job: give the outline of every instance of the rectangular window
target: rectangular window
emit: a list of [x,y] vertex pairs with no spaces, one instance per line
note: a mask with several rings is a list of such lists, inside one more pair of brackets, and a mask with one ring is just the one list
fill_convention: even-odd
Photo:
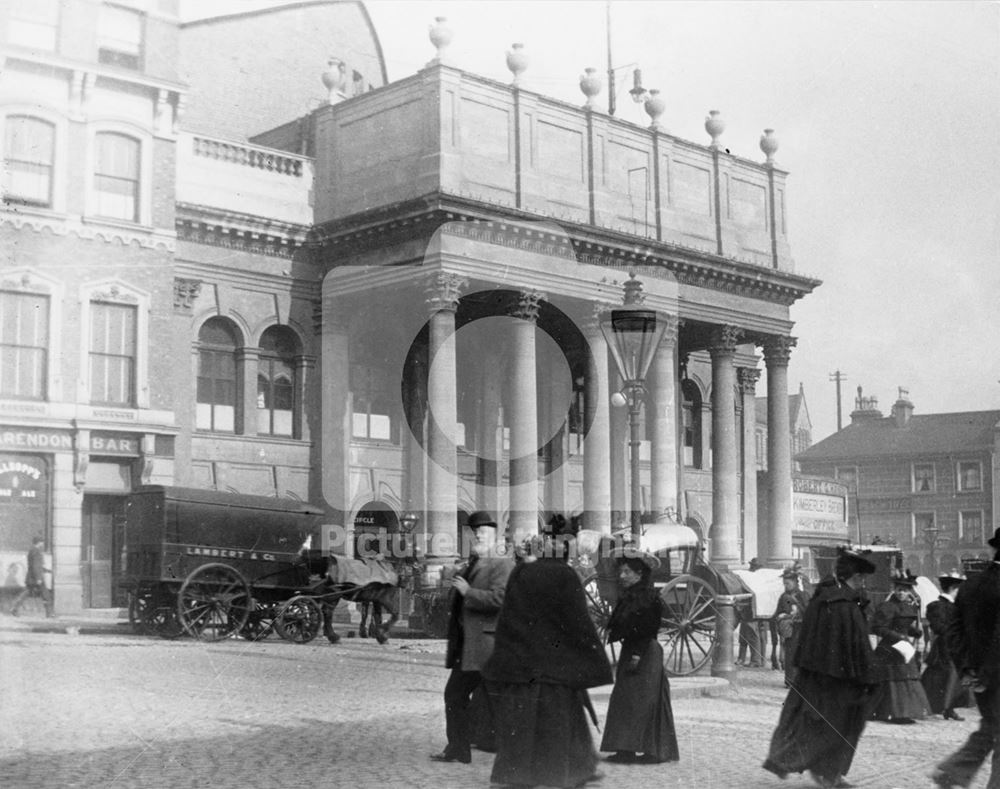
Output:
[[0,292],[0,398],[44,400],[46,396],[49,302],[48,296],[7,292]]
[[59,13],[59,0],[9,0],[9,23],[8,32],[10,42],[18,46],[52,52],[56,50]]
[[351,380],[354,403],[352,419],[352,432],[354,438],[376,441],[393,441],[395,425],[392,416],[393,410],[385,393],[394,391],[391,377],[384,371],[376,368],[360,365],[352,367]]
[[130,9],[105,4],[100,10],[98,29],[98,59],[100,63],[136,70],[140,69],[142,61],[143,19],[140,13]]
[[958,463],[958,489],[961,491],[982,491],[982,470],[980,462],[976,461],[962,461]]
[[139,221],[140,144],[138,140],[116,133],[101,133],[96,136],[96,164],[95,173],[96,213],[101,216],[133,221]]
[[934,463],[921,463],[912,465],[912,492],[919,493],[931,493],[936,490],[935,467]]
[[835,467],[835,479],[847,487],[850,492],[857,492],[858,488],[858,471],[856,467]]
[[961,511],[959,514],[959,520],[960,538],[963,543],[978,546],[984,545],[983,515],[981,511],[977,510]]
[[52,207],[52,183],[55,139],[55,126],[37,118],[25,116],[8,116],[5,123],[5,147],[4,151],[6,167],[5,201],[19,204]]
[[94,302],[91,306],[90,403],[108,405],[132,406],[135,402],[136,331],[136,308],[132,306]]
[[294,387],[295,373],[293,365],[279,358],[262,358],[259,363],[258,372],[258,391],[257,395],[258,433],[263,435],[292,436],[294,425]]
[[225,432],[235,432],[236,374],[236,361],[234,352],[220,350],[202,349],[199,353],[199,368],[196,404],[196,425],[198,429]]
[[924,545],[929,538],[937,536],[936,532],[932,531],[936,528],[936,521],[934,512],[924,512],[922,513],[913,513],[912,520],[911,539],[914,544]]

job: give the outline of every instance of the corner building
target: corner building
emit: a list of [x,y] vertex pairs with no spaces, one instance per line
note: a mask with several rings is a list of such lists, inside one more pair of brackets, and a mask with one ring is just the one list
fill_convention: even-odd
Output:
[[[22,560],[33,533],[44,533],[54,560],[57,607],[62,611],[113,605],[125,535],[121,515],[125,495],[140,483],[173,484],[310,500],[327,508],[326,545],[344,532],[396,532],[403,512],[417,512],[430,576],[457,553],[459,526],[473,509],[493,510],[511,534],[534,532],[547,512],[583,513],[586,527],[608,531],[627,518],[630,487],[626,414],[609,403],[621,383],[595,318],[641,281],[644,303],[670,324],[649,373],[641,427],[641,492],[650,518],[672,507],[709,541],[711,561],[735,567],[755,555],[775,564],[791,558],[791,462],[786,370],[794,344],[788,307],[820,283],[794,272],[785,229],[785,171],[726,153],[717,143],[705,146],[464,71],[437,57],[415,75],[387,85],[378,40],[362,3],[305,2],[181,23],[174,0],[114,4],[79,0],[67,3],[11,2],[0,11],[6,68],[0,78],[0,109],[7,165],[0,233],[5,254],[0,272],[0,494],[0,550],[6,565]],[[756,521],[755,392],[761,355],[768,374],[769,522]],[[271,59],[258,57],[279,41],[296,41]]]

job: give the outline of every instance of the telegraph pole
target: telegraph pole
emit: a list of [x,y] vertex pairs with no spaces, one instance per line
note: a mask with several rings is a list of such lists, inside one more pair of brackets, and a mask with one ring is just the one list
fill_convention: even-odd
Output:
[[839,370],[829,374],[829,380],[836,382],[837,423],[837,427],[838,433],[842,428],[842,411],[841,388],[841,382],[846,380],[846,375]]

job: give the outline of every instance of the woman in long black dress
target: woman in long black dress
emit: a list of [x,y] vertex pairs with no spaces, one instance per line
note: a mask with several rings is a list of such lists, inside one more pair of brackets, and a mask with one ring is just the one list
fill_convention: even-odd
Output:
[[871,625],[872,634],[880,638],[873,656],[873,670],[880,683],[879,694],[872,713],[873,719],[885,722],[908,724],[926,716],[929,710],[928,700],[920,682],[920,670],[914,657],[913,641],[921,635],[919,597],[915,594],[916,576],[898,572],[892,579],[894,590],[876,610]]
[[596,778],[598,758],[589,730],[587,711],[593,712],[586,689],[611,683],[612,677],[606,653],[588,612],[585,592],[576,572],[565,562],[567,543],[550,538],[536,560],[519,563],[510,575],[496,631],[494,652],[482,670],[494,702],[497,752],[491,775],[491,782],[517,786],[576,787]]
[[679,751],[674,727],[668,680],[663,667],[663,650],[656,638],[663,615],[663,604],[652,584],[651,572],[660,563],[655,556],[626,548],[618,561],[620,582],[622,593],[608,623],[608,641],[622,643],[614,688],[610,699],[601,751],[615,751],[608,761],[656,763],[679,760]]
[[797,681],[789,690],[763,768],[782,778],[793,772],[809,771],[813,779],[824,789],[843,786],[866,723],[871,681],[871,652],[868,624],[863,610],[866,600],[859,591],[859,575],[874,573],[875,567],[865,556],[849,550],[840,550],[833,574],[818,585],[804,615],[798,646],[792,660],[798,671]]
[[927,696],[930,710],[934,714],[942,714],[944,719],[963,721],[962,717],[955,712],[955,708],[970,706],[969,692],[961,683],[948,648],[945,636],[948,626],[954,616],[955,600],[959,587],[965,579],[961,574],[954,572],[939,577],[938,581],[942,591],[938,600],[930,602],[926,608],[927,621],[932,634],[932,639],[926,658],[926,667],[921,677],[921,683]]

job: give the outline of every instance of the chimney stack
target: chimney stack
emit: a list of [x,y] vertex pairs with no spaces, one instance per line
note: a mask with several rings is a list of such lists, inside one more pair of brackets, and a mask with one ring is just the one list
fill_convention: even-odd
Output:
[[862,386],[857,386],[857,396],[855,402],[855,410],[850,413],[852,424],[864,421],[884,418],[878,407],[878,401],[876,396],[863,396]]
[[914,407],[908,396],[908,390],[900,387],[898,389],[898,398],[892,408],[892,415],[898,428],[906,427],[913,413]]

